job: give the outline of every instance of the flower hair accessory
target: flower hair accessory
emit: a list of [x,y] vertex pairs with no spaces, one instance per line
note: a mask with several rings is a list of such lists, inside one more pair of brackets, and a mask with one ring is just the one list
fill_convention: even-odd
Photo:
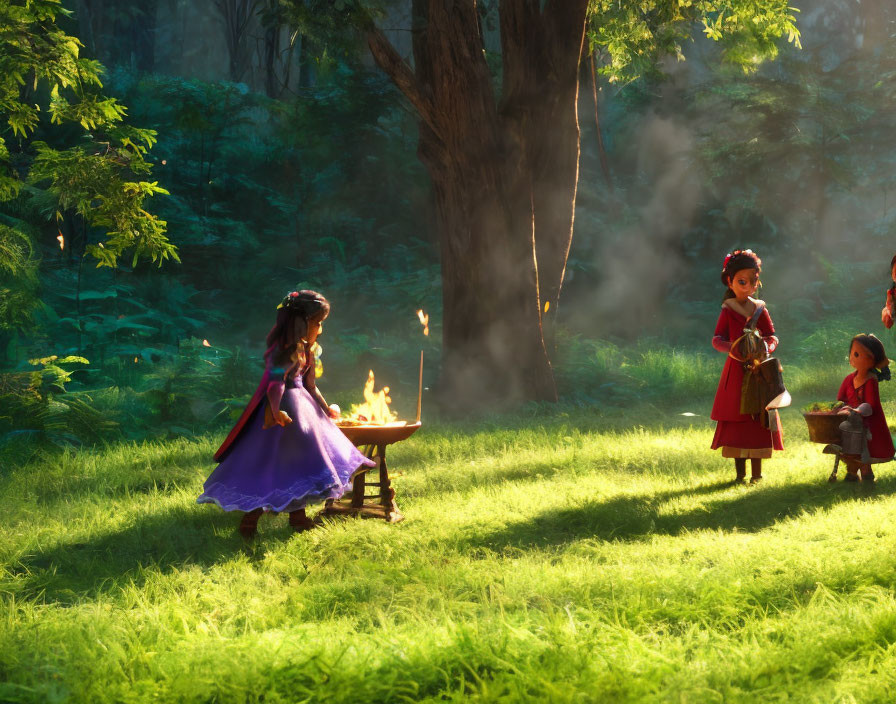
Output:
[[278,310],[285,307],[288,307],[296,302],[300,295],[297,291],[292,291],[286,295],[278,305],[277,308]]
[[722,270],[723,272],[727,269],[728,265],[732,258],[736,256],[741,254],[745,254],[754,255],[754,252],[750,249],[736,249],[726,255],[724,259],[723,264]]

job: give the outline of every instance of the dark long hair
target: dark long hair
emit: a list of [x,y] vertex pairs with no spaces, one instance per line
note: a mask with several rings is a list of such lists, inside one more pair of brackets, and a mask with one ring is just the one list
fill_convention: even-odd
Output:
[[272,350],[273,364],[289,366],[294,352],[301,347],[303,355],[307,353],[302,344],[304,338],[310,326],[321,322],[329,314],[330,304],[322,294],[309,290],[292,291],[285,296],[278,307],[276,321],[266,338],[267,347]]
[[879,381],[885,381],[890,380],[891,376],[889,366],[889,362],[882,343],[879,338],[872,334],[860,334],[851,339],[850,346],[850,351],[853,343],[859,343],[873,354],[874,362],[873,372]]
[[721,282],[726,288],[725,294],[723,300],[735,297],[734,293],[730,287],[730,280],[739,271],[746,269],[754,269],[761,274],[761,268],[762,262],[758,255],[749,250],[735,250],[725,258],[721,275]]

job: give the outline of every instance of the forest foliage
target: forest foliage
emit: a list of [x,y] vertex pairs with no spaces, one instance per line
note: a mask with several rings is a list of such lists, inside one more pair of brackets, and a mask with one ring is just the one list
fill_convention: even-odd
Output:
[[[0,435],[5,444],[69,444],[124,437],[183,435],[229,422],[255,385],[268,311],[288,287],[304,286],[322,289],[335,305],[324,341],[325,390],[359,389],[370,365],[395,389],[409,380],[421,342],[427,348],[427,381],[436,379],[441,289],[427,178],[416,156],[417,126],[389,81],[343,47],[316,64],[311,83],[275,99],[235,81],[208,81],[135,69],[124,53],[106,52],[106,73],[74,39],[74,19],[56,2],[41,0],[27,19],[20,3],[3,9],[3,42],[13,41],[25,20],[37,22],[63,68],[4,85],[4,106],[17,124],[2,131],[9,198],[0,203],[0,354]],[[653,378],[681,362],[675,351],[707,335],[720,294],[716,260],[732,247],[748,241],[770,261],[799,261],[799,276],[785,276],[783,266],[767,266],[776,323],[806,338],[821,320],[829,331],[840,330],[844,300],[871,299],[883,288],[894,219],[892,150],[883,149],[894,88],[894,41],[870,51],[831,50],[817,40],[798,52],[769,41],[738,58],[742,66],[781,50],[776,63],[746,74],[717,67],[717,49],[697,39],[680,63],[681,24],[698,16],[667,17],[647,10],[594,28],[602,132],[612,173],[611,186],[602,178],[587,73],[579,99],[584,147],[575,232],[560,315],[558,372],[562,395],[583,404],[674,390]],[[635,267],[627,276],[677,302],[679,314],[662,320],[651,296],[633,297],[624,319],[598,302],[607,299],[613,256],[632,262],[668,261],[674,277]],[[695,193],[692,211],[672,231],[652,231],[649,213],[670,174],[668,164],[678,164]],[[646,158],[649,132],[660,125],[663,148],[684,134],[664,165]],[[863,246],[850,258],[840,256],[843,223],[850,222]],[[413,313],[419,307],[433,313],[433,335],[424,341]],[[641,24],[645,31],[626,44],[612,33]],[[623,73],[604,46],[631,54]],[[722,17],[688,28],[697,37]],[[137,217],[136,230],[118,224],[115,217]],[[38,56],[23,52],[16,60],[36,62]]]
[[[3,51],[0,55],[0,113],[5,129],[0,138],[0,201],[24,200],[11,209],[35,208],[54,217],[57,223],[76,218],[102,236],[91,242],[84,233],[82,249],[101,265],[114,267],[122,254],[133,249],[132,265],[142,258],[160,262],[176,256],[174,247],[166,237],[166,223],[145,209],[145,198],[164,192],[155,182],[139,179],[150,175],[152,167],[145,157],[157,138],[155,130],[135,127],[123,121],[128,109],[115,98],[101,93],[103,67],[95,60],[81,56],[82,42],[61,28],[56,18],[70,14],[58,0],[31,0],[24,4],[6,2],[0,10],[0,28]],[[7,215],[7,227],[27,231],[13,215]],[[66,246],[60,224],[59,245]]]

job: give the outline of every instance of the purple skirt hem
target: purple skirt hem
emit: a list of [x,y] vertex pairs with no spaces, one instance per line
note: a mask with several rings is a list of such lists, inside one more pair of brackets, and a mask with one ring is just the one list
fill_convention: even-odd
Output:
[[[213,503],[225,511],[242,511],[247,512],[260,508],[266,511],[278,512],[287,512],[305,508],[307,504],[337,498],[342,495],[348,487],[339,487],[334,485],[328,491],[311,493],[291,498],[284,502],[275,503],[276,499],[272,497],[257,497],[253,496],[227,497],[223,501],[215,497],[204,494],[197,498],[196,502],[202,504]],[[226,487],[208,487],[209,492],[224,489],[220,493],[226,494]]]
[[279,512],[302,509],[309,503],[340,497],[350,485],[352,473],[362,465],[375,466],[374,462],[362,454],[336,426],[304,388],[288,383],[280,405],[294,421],[289,425],[264,428],[263,403],[256,409],[218,466],[205,482],[204,491],[197,499],[197,503],[213,503],[226,511],[251,511],[259,508]]

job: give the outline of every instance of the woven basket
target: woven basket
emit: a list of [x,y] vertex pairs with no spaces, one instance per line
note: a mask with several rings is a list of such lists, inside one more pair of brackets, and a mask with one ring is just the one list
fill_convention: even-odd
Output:
[[837,413],[827,412],[811,412],[802,414],[806,420],[809,432],[809,438],[811,442],[825,444],[838,444],[842,441],[839,426],[845,418]]

